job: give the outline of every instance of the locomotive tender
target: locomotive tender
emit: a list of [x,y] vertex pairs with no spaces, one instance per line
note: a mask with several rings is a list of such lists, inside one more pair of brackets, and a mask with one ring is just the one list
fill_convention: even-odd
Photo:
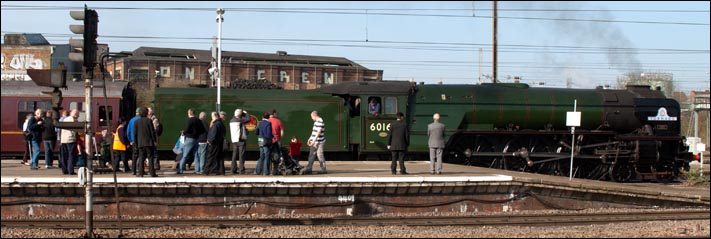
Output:
[[[626,181],[634,179],[646,179],[669,180],[679,175],[682,169],[687,169],[691,158],[683,143],[684,139],[680,134],[680,106],[675,100],[665,98],[662,93],[647,86],[628,86],[625,90],[585,89],[532,88],[527,85],[505,83],[473,85],[416,85],[410,82],[387,81],[383,82],[345,82],[313,90],[295,91],[273,90],[222,90],[221,109],[231,117],[237,108],[249,111],[254,125],[259,121],[262,113],[276,108],[285,127],[285,139],[295,135],[303,141],[310,135],[312,122],[308,113],[317,109],[325,123],[327,160],[334,160],[329,155],[350,155],[351,159],[362,160],[371,155],[383,155],[388,152],[386,148],[388,132],[397,112],[404,112],[410,131],[409,155],[427,159],[427,125],[432,122],[432,115],[437,112],[442,116],[440,122],[446,125],[445,162],[564,176],[569,176],[570,153],[574,150],[574,177],[605,180]],[[165,129],[159,144],[160,150],[170,150],[186,122],[188,108],[209,112],[215,109],[216,89],[176,88],[157,88],[155,94],[155,107]],[[578,111],[582,112],[581,126],[576,129],[575,149],[571,149],[571,134],[565,123],[566,112],[573,111],[573,100],[578,101]],[[367,105],[373,100],[381,104],[378,116],[368,114]],[[257,151],[256,137],[252,135],[248,141],[248,150]]]

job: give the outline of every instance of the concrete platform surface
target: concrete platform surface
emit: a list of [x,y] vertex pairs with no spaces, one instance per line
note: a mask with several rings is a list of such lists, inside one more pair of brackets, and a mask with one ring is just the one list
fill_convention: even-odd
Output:
[[[399,172],[395,175],[391,174],[390,167],[390,162],[352,161],[346,162],[342,161],[326,162],[327,168],[327,174],[319,174],[320,169],[316,162],[311,175],[274,175],[266,176],[253,174],[256,162],[252,161],[246,162],[247,174],[231,174],[230,169],[230,162],[225,162],[226,175],[211,175],[207,176],[195,174],[193,169],[187,170],[182,174],[177,174],[175,170],[171,168],[174,163],[166,161],[161,163],[162,169],[155,172],[160,176],[151,178],[147,170],[142,178],[137,177],[129,173],[117,172],[117,182],[122,183],[242,183],[246,182],[259,183],[279,182],[284,183],[307,183],[318,182],[322,183],[335,182],[452,182],[485,181],[511,181],[513,177],[497,173],[483,172],[480,168],[461,165],[444,164],[442,174],[429,174],[429,162],[421,161],[414,161],[406,162],[407,175],[403,175]],[[1,179],[2,183],[79,183],[79,175],[63,175],[60,168],[48,168],[41,167],[37,170],[30,170],[28,165],[19,164],[19,160],[3,160],[0,166]],[[113,173],[94,173],[94,183],[113,183]],[[76,167],[75,172],[80,171]]]

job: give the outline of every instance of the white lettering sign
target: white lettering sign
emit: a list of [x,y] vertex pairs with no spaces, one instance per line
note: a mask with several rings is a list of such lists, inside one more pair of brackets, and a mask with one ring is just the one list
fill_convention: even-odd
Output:
[[390,131],[391,123],[379,122],[381,123],[371,123],[370,127],[369,127],[371,131]]
[[[9,64],[10,68],[17,70],[36,69],[43,69],[46,64],[40,59],[34,59],[34,54],[18,54],[13,56]],[[3,54],[2,61],[3,61],[3,67],[5,62],[5,57]]]
[[193,80],[194,78],[194,68],[192,67],[185,67],[185,76],[184,78],[188,80]]
[[160,67],[160,73],[161,77],[170,77],[170,67]]
[[333,84],[334,75],[335,74],[331,73],[324,72],[324,83],[329,84]]
[[265,80],[267,79],[262,76],[264,75],[266,71],[264,70],[257,70],[257,79],[260,80]]
[[286,71],[280,71],[280,81],[282,82],[287,81],[285,82],[289,82],[289,77]]
[[648,120],[651,121],[676,121],[677,119],[677,117],[671,117],[669,116],[667,111],[666,108],[662,107],[660,108],[659,109],[657,115],[653,117],[651,116],[648,117]]
[[306,72],[302,72],[302,76],[301,79],[302,83],[311,83],[308,80],[308,75],[310,75]]
[[349,202],[354,202],[355,200],[355,199],[354,195],[339,195],[338,197],[338,201],[342,203]]
[[2,74],[1,79],[4,81],[31,81],[31,78],[26,74]]

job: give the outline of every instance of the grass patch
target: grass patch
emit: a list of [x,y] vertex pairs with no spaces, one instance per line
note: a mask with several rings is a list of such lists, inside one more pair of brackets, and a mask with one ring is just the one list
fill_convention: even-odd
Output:
[[683,170],[682,169],[682,173],[683,177],[687,179],[684,181],[684,185],[689,186],[704,186],[708,187],[709,185],[709,175],[701,175],[701,167],[698,168],[694,169],[690,169],[689,171]]

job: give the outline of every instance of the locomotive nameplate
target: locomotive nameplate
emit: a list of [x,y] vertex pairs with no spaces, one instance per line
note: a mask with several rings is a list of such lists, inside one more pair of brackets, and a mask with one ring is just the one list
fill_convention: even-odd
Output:
[[669,116],[667,111],[666,108],[663,107],[659,108],[657,115],[653,117],[649,115],[648,120],[650,121],[676,121],[677,119],[677,117],[673,117]]

